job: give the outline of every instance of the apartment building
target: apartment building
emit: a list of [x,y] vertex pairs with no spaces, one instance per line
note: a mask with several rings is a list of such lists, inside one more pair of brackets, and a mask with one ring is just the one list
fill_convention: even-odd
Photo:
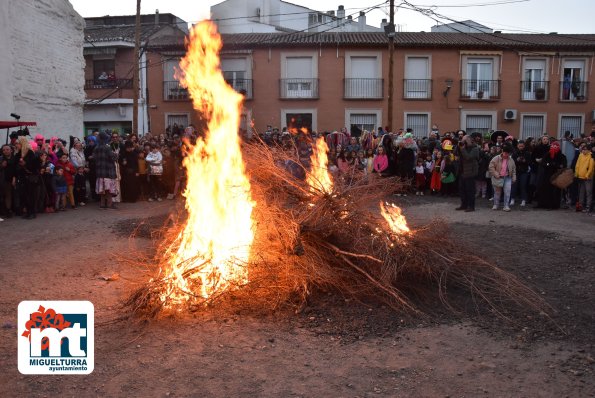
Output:
[[[593,66],[595,35],[404,32],[395,35],[393,128],[411,128],[417,136],[426,135],[435,123],[441,131],[464,129],[470,132],[487,133],[492,130],[505,130],[517,137],[538,136],[545,133],[558,136],[569,130],[575,135],[589,134],[595,125],[595,97],[591,83]],[[243,117],[244,129],[252,119],[259,130],[267,126],[305,128],[318,131],[331,131],[346,126],[355,134],[364,129],[371,130],[387,124],[388,55],[388,39],[384,33],[366,32],[328,32],[324,33],[264,33],[223,35],[224,46],[221,55],[222,71],[229,84],[246,96]],[[163,78],[162,91],[152,95],[149,110],[153,132],[162,131],[173,123],[187,125],[199,120],[185,91],[175,83],[166,83],[173,77],[170,72],[184,52],[183,41],[170,38],[159,43],[158,51],[169,56],[149,60],[164,65],[160,72],[157,67],[150,70],[149,83]]]
[[[141,41],[140,59],[134,60],[135,16],[110,16],[91,18],[85,18],[85,41],[83,51],[85,62],[85,93],[84,118],[85,135],[95,130],[111,130],[124,134],[132,132],[133,104],[133,68],[135,64],[140,70],[140,80],[138,120],[139,133],[144,134],[150,131],[150,125],[148,114],[149,83],[146,78],[149,67],[147,60],[148,54],[147,47],[155,40],[159,40],[164,37],[177,37],[181,42],[188,32],[187,23],[174,15],[170,14],[156,14],[141,15],[140,37]],[[152,65],[151,68],[157,67],[161,68],[161,65]],[[150,85],[158,85],[161,80]]]

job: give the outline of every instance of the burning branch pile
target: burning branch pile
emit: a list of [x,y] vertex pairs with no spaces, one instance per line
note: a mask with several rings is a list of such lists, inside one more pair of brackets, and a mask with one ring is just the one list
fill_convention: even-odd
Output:
[[[371,298],[381,300],[396,309],[417,312],[413,297],[430,288],[448,306],[450,289],[464,288],[496,310],[509,302],[537,310],[546,307],[541,298],[510,274],[476,256],[463,252],[449,239],[446,226],[440,222],[411,231],[397,206],[382,203],[402,182],[398,179],[359,175],[348,178],[332,178],[328,171],[324,139],[313,144],[311,167],[303,167],[295,153],[257,143],[240,146],[237,131],[240,101],[222,79],[216,58],[220,43],[212,25],[200,24],[193,30],[187,56],[182,62],[182,80],[192,95],[195,106],[208,117],[209,129],[204,140],[199,140],[184,163],[188,172],[188,186],[185,193],[187,214],[186,220],[170,232],[157,251],[160,271],[152,280],[133,293],[127,303],[134,313],[152,317],[164,311],[194,310],[203,306],[228,303],[237,308],[278,308],[290,305],[300,308],[315,289],[329,289],[361,299]],[[302,168],[305,179],[296,178],[295,168]]]

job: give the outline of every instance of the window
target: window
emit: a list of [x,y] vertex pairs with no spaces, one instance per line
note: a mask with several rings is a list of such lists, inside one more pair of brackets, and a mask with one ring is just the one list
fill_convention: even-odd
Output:
[[409,99],[431,99],[430,61],[429,57],[406,57],[404,89],[404,98]]
[[381,54],[374,52],[347,52],[345,56],[345,75],[344,98],[349,99],[381,99],[383,95],[383,81],[381,77]]
[[429,125],[430,127],[429,114],[427,113],[405,113],[405,129],[412,129],[414,137],[421,137],[428,136],[430,130]]
[[281,127],[286,127],[290,129],[294,128],[298,130],[305,128],[310,132],[317,130],[317,109],[298,109],[292,108],[290,109],[281,109]]
[[530,137],[536,138],[544,135],[545,131],[545,115],[521,115],[521,130],[520,139],[526,139]]
[[221,67],[225,81],[234,89],[248,98],[252,98],[252,86],[250,78],[249,80],[248,59],[246,58],[221,58]]
[[558,137],[563,137],[566,131],[570,131],[574,137],[579,137],[583,132],[583,115],[560,115],[559,127]]
[[475,132],[482,134],[482,136],[488,134],[492,129],[492,115],[467,115],[466,120],[466,130],[467,134],[471,134]]
[[176,69],[179,69],[179,59],[168,59],[164,61],[163,68],[164,75],[163,79],[164,89],[163,93],[164,95],[164,100],[189,100],[189,95],[187,89],[183,87],[175,77]]
[[171,132],[173,129],[174,124],[179,128],[184,128],[188,126],[189,124],[189,115],[187,114],[166,114],[166,125],[168,129],[169,127]]
[[317,74],[317,70],[316,57],[311,55],[295,55],[282,55],[282,68],[281,91],[281,98],[300,98],[309,99],[318,97],[318,80],[314,78]]
[[546,96],[547,83],[546,78],[546,59],[526,59],[524,63],[524,79],[522,83],[522,100],[544,100]]
[[501,55],[495,56],[463,56],[462,63],[462,72],[463,78],[461,82],[461,97],[464,99],[481,100],[494,100],[500,98],[500,81],[498,80],[499,72],[499,62]]
[[351,113],[350,116],[350,123],[349,121],[350,131],[352,136],[359,137],[364,130],[371,132],[375,131],[377,124],[377,115],[374,113],[369,114],[365,113]]
[[581,59],[565,59],[563,63],[561,90],[561,100],[574,101],[581,101],[586,99],[585,67],[585,60]]
[[104,60],[93,60],[93,67],[94,79],[97,80],[103,75],[107,76],[111,74],[115,77],[115,59],[108,59]]

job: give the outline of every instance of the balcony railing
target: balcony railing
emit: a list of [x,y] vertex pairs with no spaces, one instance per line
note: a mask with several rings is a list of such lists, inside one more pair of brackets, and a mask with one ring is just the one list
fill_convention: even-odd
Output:
[[500,100],[500,80],[485,80],[465,79],[461,81],[461,99],[482,101],[493,100]]
[[404,79],[404,86],[403,99],[431,99],[432,95],[432,79]]
[[344,99],[383,99],[383,79],[373,78],[348,78],[344,80]]
[[549,81],[532,81],[521,81],[521,100],[528,101],[545,101],[549,99]]
[[234,80],[225,80],[233,89],[239,93],[244,95],[245,99],[253,99],[252,83],[252,79],[236,79]]
[[108,89],[123,88],[132,89],[132,79],[91,79],[89,80],[85,80],[85,89]]
[[580,81],[576,81],[572,82],[560,82],[560,101],[570,101],[568,102],[577,101],[579,102],[588,100],[588,82]]
[[290,79],[280,79],[280,99],[315,99],[319,98],[319,94],[318,85],[319,87],[318,79],[296,78]]
[[181,85],[178,81],[163,81],[164,89],[164,100],[169,101],[184,100],[188,100],[189,98],[188,90]]

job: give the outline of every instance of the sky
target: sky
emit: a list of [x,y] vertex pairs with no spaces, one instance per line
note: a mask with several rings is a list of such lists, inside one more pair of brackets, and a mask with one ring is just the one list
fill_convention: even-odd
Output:
[[[595,0],[531,0],[409,0],[408,3],[440,14],[442,23],[447,23],[453,20],[473,20],[496,30],[513,33],[595,33],[593,18],[595,14]],[[146,14],[154,13],[157,8],[160,13],[171,13],[189,22],[196,22],[208,18],[210,6],[222,2],[219,0],[141,0],[141,13]],[[136,0],[70,0],[77,12],[84,17],[92,17],[108,15],[131,15],[136,13]],[[346,15],[353,14],[356,18],[360,10],[380,4],[384,0],[326,0],[322,9],[321,0],[293,0],[289,2],[320,11],[336,10],[339,5],[344,5]],[[430,31],[431,26],[436,25],[436,21],[416,11],[407,9],[407,4],[397,8],[395,15],[395,23],[399,26],[401,31]],[[388,0],[384,5],[367,12],[367,24],[379,27],[383,18],[388,19]],[[404,4],[399,0],[395,0],[395,5]]]

